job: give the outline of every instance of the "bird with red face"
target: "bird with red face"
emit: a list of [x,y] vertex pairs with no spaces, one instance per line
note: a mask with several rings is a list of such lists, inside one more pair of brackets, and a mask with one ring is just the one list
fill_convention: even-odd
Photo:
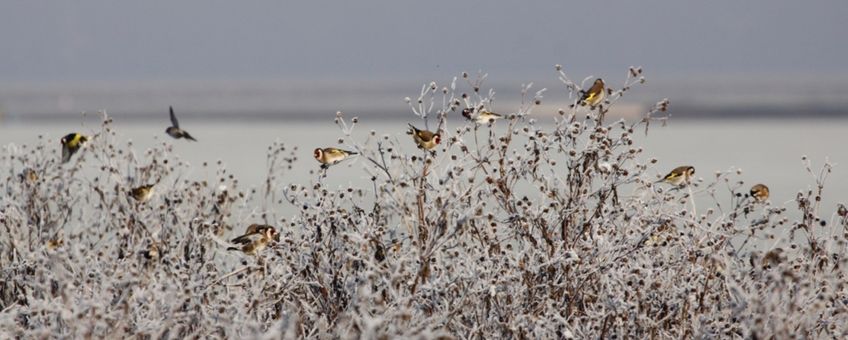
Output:
[[426,150],[432,150],[440,143],[441,139],[441,135],[428,130],[423,130],[417,128],[411,124],[409,124],[410,129],[413,139],[419,148]]

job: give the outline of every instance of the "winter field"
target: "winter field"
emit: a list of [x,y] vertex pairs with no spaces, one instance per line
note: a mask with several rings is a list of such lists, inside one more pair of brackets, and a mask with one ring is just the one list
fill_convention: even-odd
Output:
[[[263,149],[265,161],[250,166],[259,179],[245,184],[226,161],[190,162],[179,152],[185,140],[172,140],[161,132],[155,143],[139,148],[105,112],[91,113],[99,123],[80,131],[90,140],[65,164],[56,138],[40,137],[34,145],[5,145],[0,156],[0,260],[0,338],[464,338],[842,338],[848,336],[848,289],[845,277],[848,210],[841,202],[845,191],[828,191],[833,166],[824,159],[800,157],[797,173],[807,185],[794,188],[787,201],[753,199],[749,174],[728,164],[722,172],[698,168],[697,159],[681,150],[681,160],[653,158],[642,138],[674,127],[674,101],[656,97],[656,104],[635,120],[612,120],[618,100],[645,86],[640,68],[630,68],[621,79],[607,79],[607,99],[597,107],[566,105],[555,112],[537,112],[546,100],[576,104],[593,79],[572,79],[557,65],[558,89],[541,89],[522,84],[521,105],[490,124],[465,120],[459,112],[468,107],[492,107],[498,90],[487,87],[485,74],[462,74],[444,83],[427,83],[407,98],[407,118],[414,125],[441,133],[441,142],[432,153],[411,148],[412,137],[393,131],[372,130],[368,122],[339,111],[336,117],[337,134],[323,144],[359,153],[323,170],[298,141],[282,136]],[[251,223],[270,224],[280,234],[254,255],[228,249]],[[657,182],[674,167],[693,164],[697,170],[688,186]],[[144,184],[154,184],[150,200],[135,200],[128,192]],[[777,195],[787,196],[786,183],[767,183]],[[536,121],[542,114],[556,117],[551,124]]]

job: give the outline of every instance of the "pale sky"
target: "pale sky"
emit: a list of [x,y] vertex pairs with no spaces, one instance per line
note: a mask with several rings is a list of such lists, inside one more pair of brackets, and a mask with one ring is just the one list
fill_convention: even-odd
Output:
[[629,65],[642,65],[655,76],[664,77],[711,74],[743,75],[848,75],[848,45],[844,34],[848,33],[848,1],[746,0],[679,1],[675,0],[607,1],[462,1],[440,0],[414,1],[272,1],[148,0],[135,2],[79,0],[73,1],[2,1],[0,9],[0,83],[105,80],[193,79],[368,78],[399,78],[444,79],[466,69],[513,77],[552,77],[552,65],[560,63],[575,74],[623,74]]

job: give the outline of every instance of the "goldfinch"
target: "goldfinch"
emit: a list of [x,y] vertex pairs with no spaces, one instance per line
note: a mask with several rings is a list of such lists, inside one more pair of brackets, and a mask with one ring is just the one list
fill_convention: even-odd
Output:
[[592,86],[588,91],[584,91],[579,101],[578,101],[581,106],[585,106],[588,105],[593,108],[599,104],[605,97],[606,93],[605,84],[601,78],[597,78],[594,82]]
[[488,124],[504,117],[501,114],[487,111],[480,111],[476,118],[477,124]]
[[[476,110],[473,108],[467,108],[462,110],[462,115],[468,119],[474,121],[478,124],[487,124],[503,117],[501,114],[483,110]],[[475,116],[473,115],[475,111],[480,112]]]
[[337,148],[330,147],[326,148],[316,148],[314,151],[313,156],[320,164],[321,162],[323,168],[333,165],[343,160],[352,155],[356,155],[356,152],[339,149]]
[[766,185],[762,184],[755,184],[750,190],[750,195],[758,202],[763,202],[768,199],[770,194],[769,189]]
[[176,139],[184,138],[193,141],[198,141],[190,135],[187,131],[183,130],[179,127],[179,124],[174,112],[173,107],[169,107],[172,126],[168,127],[165,132],[170,136]]
[[150,199],[154,193],[153,184],[147,184],[149,185],[144,185],[131,189],[129,193],[135,200],[140,202],[144,202]]
[[476,122],[479,124],[487,124],[494,121],[502,118],[503,116],[500,114],[494,112],[484,111],[480,111],[476,118]]
[[691,166],[680,166],[675,168],[660,180],[656,183],[665,182],[673,185],[678,186],[685,183],[688,184],[692,178],[695,173],[695,168]]
[[62,163],[68,162],[75,153],[88,141],[88,137],[85,136],[78,133],[71,133],[61,138],[62,152]]
[[767,252],[763,257],[761,261],[761,265],[763,269],[775,267],[777,266],[786,259],[783,254],[784,250],[778,247],[774,249]]
[[254,224],[249,225],[245,230],[243,234],[231,240],[232,243],[236,243],[241,244],[249,242],[250,238],[256,235],[260,235],[265,233],[269,228],[274,229],[272,226],[263,224]]
[[268,244],[279,239],[279,236],[275,228],[267,225],[263,225],[251,224],[246,230],[245,234],[232,240],[232,242],[241,245],[238,247],[230,247],[226,250],[237,250],[249,255],[255,255],[267,247]]
[[48,240],[46,246],[47,250],[54,250],[63,246],[65,241],[61,238],[56,238]]
[[409,123],[410,131],[414,140],[418,147],[425,150],[431,150],[435,148],[441,141],[441,137],[439,133],[434,133],[430,131],[417,129],[416,127]]

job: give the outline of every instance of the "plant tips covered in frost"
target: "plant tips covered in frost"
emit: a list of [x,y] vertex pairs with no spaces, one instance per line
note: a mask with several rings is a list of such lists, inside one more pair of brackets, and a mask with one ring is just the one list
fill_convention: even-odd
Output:
[[[820,206],[829,164],[816,171],[809,159],[802,160],[815,183],[786,208],[749,197],[750,184],[740,183],[737,171],[700,174],[679,186],[656,181],[678,163],[648,158],[633,137],[668,119],[669,100],[661,100],[637,122],[607,121],[603,118],[632,87],[645,83],[641,68],[630,68],[623,80],[606,77],[603,101],[584,106],[577,103],[596,77],[575,84],[560,65],[555,69],[565,88],[549,91],[522,84],[523,101],[517,110],[500,112],[497,120],[470,119],[472,113],[494,111],[495,90],[485,88],[486,75],[464,73],[447,84],[429,83],[405,100],[412,113],[405,116],[415,126],[441,135],[433,150],[416,150],[403,121],[396,131],[372,131],[361,141],[352,136],[353,129],[368,122],[337,113],[340,147],[357,153],[350,162],[371,177],[348,188],[324,186],[338,165],[322,167],[307,156],[315,146],[298,149],[277,142],[267,149],[267,179],[257,188],[244,188],[222,163],[200,165],[213,174],[207,178],[187,177],[189,166],[174,153],[170,140],[140,154],[115,131],[105,112],[100,130],[67,163],[61,164],[55,141],[42,139],[34,146],[6,146],[2,152],[0,226],[0,338],[279,338],[307,337],[324,338],[791,338],[846,337],[848,322],[845,270],[848,209]],[[231,250],[230,240],[254,223],[273,227],[249,236],[264,240],[254,256]],[[537,124],[542,96],[567,96],[573,105],[555,111],[553,124]],[[315,167],[315,178],[309,183],[289,183],[285,174],[294,167]],[[153,192],[134,199],[130,190],[152,184]],[[696,197],[712,203],[696,205]]]

